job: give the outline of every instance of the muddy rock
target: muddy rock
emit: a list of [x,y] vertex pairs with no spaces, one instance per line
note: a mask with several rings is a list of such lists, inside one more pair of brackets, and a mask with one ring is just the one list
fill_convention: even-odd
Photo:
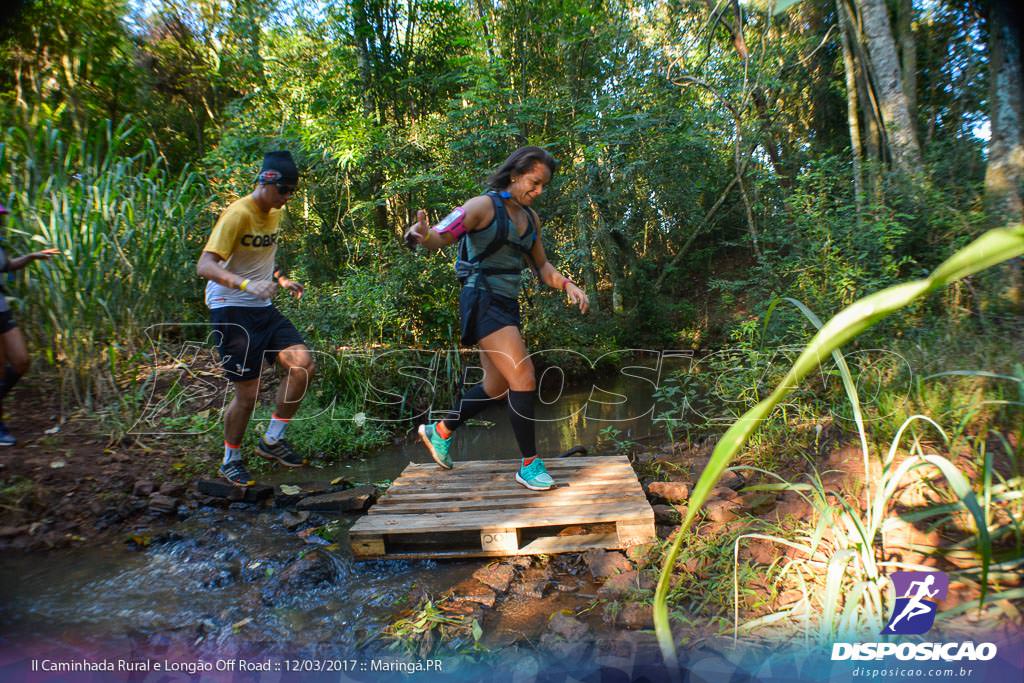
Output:
[[586,552],[583,557],[594,579],[606,578],[615,574],[632,570],[632,563],[620,552],[595,549]]
[[625,604],[618,616],[618,622],[627,628],[632,630],[649,629],[654,627],[653,613],[653,605],[633,602]]
[[648,488],[648,492],[650,496],[672,503],[679,503],[687,501],[689,497],[689,485],[685,482],[652,482]]
[[295,512],[287,511],[282,515],[282,524],[289,530],[294,530],[310,518],[310,513],[306,511]]
[[493,607],[497,596],[493,590],[474,578],[470,578],[461,582],[452,588],[452,600],[457,603],[464,602],[470,602],[478,604],[488,608]]
[[507,591],[515,572],[514,568],[511,564],[501,563],[502,564],[490,565],[481,568],[474,572],[473,577],[483,584],[500,593]]
[[153,493],[149,498],[149,502],[148,509],[151,514],[163,515],[176,513],[178,505],[178,499],[157,493]]
[[678,511],[672,506],[659,504],[652,506],[654,513],[656,524],[678,524],[680,521],[680,516]]
[[262,593],[263,600],[268,604],[273,604],[283,595],[310,590],[318,586],[335,582],[337,574],[334,563],[328,554],[320,551],[314,551],[306,554],[290,563],[282,572],[273,576],[264,587]]
[[583,639],[590,633],[590,627],[586,624],[573,616],[560,611],[553,614],[550,618],[548,625],[548,631],[556,634],[569,641],[578,641]]
[[174,498],[182,498],[186,492],[186,484],[179,482],[164,482],[159,488],[158,492],[162,495]]
[[596,644],[599,658],[631,659],[633,651],[633,642],[620,634],[616,634],[611,636],[599,639]]
[[664,540],[673,540],[681,527],[680,525],[660,525],[656,525],[656,534],[659,539]]
[[225,481],[219,480],[200,480],[196,482],[196,487],[199,493],[205,496],[217,499],[232,501],[239,501],[244,499],[246,494],[245,489],[233,485]]
[[608,578],[597,592],[598,598],[613,599],[641,590],[653,590],[657,582],[657,576],[652,571],[633,571],[622,573]]
[[562,662],[572,664],[585,660],[588,656],[593,644],[590,640],[578,641],[569,641],[555,633],[548,631],[543,634],[539,644],[541,649],[545,650]]
[[132,495],[138,497],[149,497],[156,489],[155,482],[148,480],[139,480],[134,483],[132,491]]
[[377,498],[377,489],[371,485],[366,485],[342,491],[311,496],[301,499],[297,506],[299,510],[308,511],[333,512],[341,512],[360,511],[364,509]]
[[[346,486],[332,487],[328,482],[322,481],[316,482],[304,482],[293,484],[283,484],[279,485],[274,488],[274,504],[278,507],[289,507],[295,505],[304,498],[315,495],[326,494],[352,487]],[[282,488],[285,488],[292,493],[286,493]],[[293,492],[296,487],[298,492]]]
[[549,587],[551,583],[551,573],[549,569],[545,567],[537,567],[524,570],[519,581],[515,584],[513,589],[516,594],[533,598],[542,598]]

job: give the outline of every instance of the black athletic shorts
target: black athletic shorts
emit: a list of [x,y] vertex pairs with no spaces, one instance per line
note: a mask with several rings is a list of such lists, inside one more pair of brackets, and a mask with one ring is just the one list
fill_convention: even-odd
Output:
[[264,357],[269,362],[273,363],[278,352],[294,345],[306,343],[293,324],[272,305],[264,307],[247,307],[233,306],[217,308],[210,310],[221,367],[230,381],[244,381],[259,378]]
[[483,288],[466,286],[461,289],[460,296],[461,340],[462,346],[472,346],[477,344],[479,340],[506,326],[520,327],[520,313],[518,300],[492,293]]
[[[0,312],[0,334],[5,333],[17,327],[17,323],[14,319],[13,314],[11,310],[9,310]],[[1,292],[0,296],[4,296]]]

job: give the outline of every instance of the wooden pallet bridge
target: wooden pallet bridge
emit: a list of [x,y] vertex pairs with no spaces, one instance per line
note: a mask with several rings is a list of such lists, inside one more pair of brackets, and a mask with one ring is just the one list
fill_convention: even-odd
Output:
[[549,491],[530,491],[513,480],[520,460],[461,461],[450,471],[440,470],[436,464],[409,464],[384,495],[348,532],[354,558],[362,560],[480,557],[575,552],[596,548],[623,548],[655,539],[654,513],[626,456],[597,456],[545,460],[546,467],[558,485]]

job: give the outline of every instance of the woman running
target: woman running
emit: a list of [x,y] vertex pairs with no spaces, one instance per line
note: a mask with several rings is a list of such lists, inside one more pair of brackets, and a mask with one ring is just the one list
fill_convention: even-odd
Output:
[[[17,443],[16,437],[11,435],[2,419],[2,401],[29,368],[29,357],[24,336],[15,321],[3,288],[0,284],[0,447],[13,446]],[[4,250],[0,247],[0,271],[9,273],[23,268],[33,261],[48,259],[61,252],[57,249],[47,249],[10,259]],[[0,228],[9,212],[4,206],[0,204]]]
[[523,267],[529,262],[543,283],[562,292],[585,314],[590,304],[586,293],[548,263],[540,236],[540,219],[531,207],[557,169],[557,161],[545,150],[533,146],[517,149],[487,180],[490,191],[469,200],[433,228],[429,228],[426,210],[418,210],[417,222],[408,228],[406,239],[431,251],[459,242],[456,272],[462,286],[460,295],[461,341],[464,346],[479,345],[484,380],[463,395],[446,418],[432,425],[420,425],[419,434],[434,460],[445,470],[453,467],[449,452],[455,430],[486,407],[503,401],[507,392],[508,414],[523,460],[514,480],[532,490],[548,490],[555,484],[536,451],[534,415],[535,372],[520,331],[519,297]]

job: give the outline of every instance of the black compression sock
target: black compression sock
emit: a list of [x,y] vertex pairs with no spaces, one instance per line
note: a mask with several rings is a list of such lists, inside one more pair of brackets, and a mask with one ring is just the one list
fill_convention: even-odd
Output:
[[5,363],[4,372],[2,380],[0,380],[0,399],[6,396],[17,383],[21,377],[20,373],[16,373],[13,367],[10,363]]
[[490,405],[500,401],[487,395],[481,382],[462,395],[456,405],[443,420],[445,426],[449,431],[453,432],[460,426]]
[[534,391],[508,391],[508,412],[513,431],[523,458],[529,458],[537,455],[535,434],[534,411]]

